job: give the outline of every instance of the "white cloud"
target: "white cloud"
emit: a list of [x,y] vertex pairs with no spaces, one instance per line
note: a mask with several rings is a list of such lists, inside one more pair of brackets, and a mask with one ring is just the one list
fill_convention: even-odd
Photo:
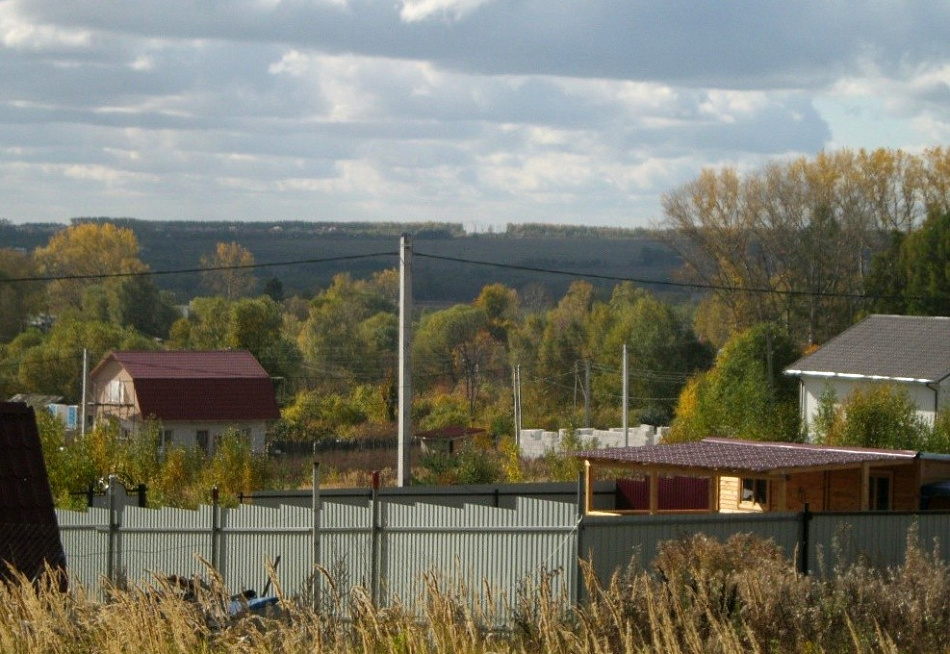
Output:
[[13,3],[7,2],[0,2],[0,42],[7,48],[16,50],[39,51],[65,49],[79,49],[87,47],[91,40],[91,34],[88,30],[64,28],[59,27],[53,24],[35,23],[23,17],[17,13]]
[[450,21],[456,21],[475,11],[481,6],[492,0],[401,0],[400,18],[407,23],[411,23],[425,20],[434,16],[438,16]]

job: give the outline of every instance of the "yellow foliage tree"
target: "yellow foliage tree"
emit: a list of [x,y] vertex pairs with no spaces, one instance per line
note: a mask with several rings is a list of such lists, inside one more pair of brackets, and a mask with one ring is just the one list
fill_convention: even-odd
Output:
[[206,269],[203,274],[203,283],[211,292],[226,297],[228,300],[251,295],[256,287],[257,281],[253,271],[255,260],[253,254],[246,248],[236,242],[226,243],[218,242],[213,256],[201,256],[201,266]]
[[110,223],[87,222],[75,224],[53,235],[46,246],[35,250],[34,257],[42,273],[47,276],[58,278],[48,284],[50,311],[58,312],[82,308],[83,291],[93,285],[107,285],[117,283],[119,279],[110,279],[108,275],[116,275],[147,272],[148,268],[139,258],[139,245],[133,231]]

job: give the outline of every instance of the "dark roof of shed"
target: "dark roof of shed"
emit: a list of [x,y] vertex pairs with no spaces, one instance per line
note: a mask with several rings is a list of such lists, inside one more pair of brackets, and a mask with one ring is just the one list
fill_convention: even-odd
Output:
[[778,473],[805,469],[850,467],[865,464],[893,464],[913,461],[918,453],[912,451],[818,446],[809,444],[761,442],[709,438],[698,442],[632,447],[608,448],[578,452],[574,455],[592,462],[647,468],[691,469],[719,472]]
[[872,315],[830,340],[819,349],[788,366],[785,370],[786,374],[875,378],[906,381],[936,382],[950,376],[950,317]]
[[463,438],[477,434],[483,433],[487,430],[483,428],[457,426],[448,426],[414,433],[414,437],[426,439],[436,439],[453,440]]
[[215,421],[277,420],[280,416],[272,381],[267,373],[252,354],[245,350],[228,350],[224,351],[118,351],[110,353],[93,370],[93,378],[110,361],[114,360],[124,368],[132,378],[136,396],[142,415],[168,421],[200,420]]
[[35,417],[34,409],[23,403],[0,402],[0,579],[9,578],[10,570],[4,562],[8,563],[31,579],[37,577],[44,569],[47,563],[53,567],[65,568],[65,556],[59,533],[58,525]]

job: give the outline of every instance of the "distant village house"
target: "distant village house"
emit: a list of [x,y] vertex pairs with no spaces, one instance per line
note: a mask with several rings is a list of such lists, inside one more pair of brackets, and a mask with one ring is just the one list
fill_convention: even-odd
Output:
[[235,430],[247,438],[254,452],[264,453],[268,428],[280,417],[272,380],[252,354],[242,350],[222,351],[115,351],[106,356],[90,373],[95,421],[116,421],[123,434],[133,435],[139,432],[149,420],[161,421],[163,446],[197,447],[209,454],[213,453],[215,444],[226,431]]

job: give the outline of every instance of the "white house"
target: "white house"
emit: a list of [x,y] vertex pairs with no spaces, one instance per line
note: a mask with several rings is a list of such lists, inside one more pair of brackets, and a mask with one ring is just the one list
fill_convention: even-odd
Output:
[[252,354],[242,350],[223,351],[118,351],[110,353],[91,372],[95,420],[116,420],[124,434],[135,434],[149,418],[160,421],[163,429],[163,444],[199,448],[211,454],[219,437],[230,428],[246,436],[254,452],[264,452],[266,431],[280,415],[271,379]]
[[822,396],[828,388],[833,390],[839,403],[857,388],[867,388],[877,384],[888,384],[902,389],[918,408],[919,415],[932,422],[937,412],[950,404],[950,317],[872,315],[827,342],[824,346],[787,367],[783,372],[800,378],[800,402],[802,419],[809,433]]

